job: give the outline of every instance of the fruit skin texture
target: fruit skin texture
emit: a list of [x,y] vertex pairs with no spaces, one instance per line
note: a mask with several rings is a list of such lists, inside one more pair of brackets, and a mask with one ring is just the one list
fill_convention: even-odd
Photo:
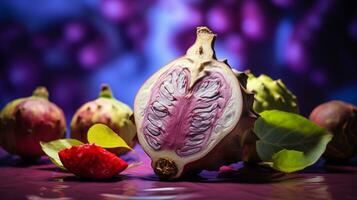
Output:
[[78,146],[74,146],[70,148],[60,151],[59,154],[60,159],[65,168],[74,174],[80,177],[92,179],[105,179],[110,178],[127,168],[128,164],[123,160],[118,157],[114,154],[94,144],[85,144]]
[[[87,132],[89,128],[93,125],[97,123],[101,123],[106,125],[119,135],[131,147],[135,146],[136,142],[136,128],[132,120],[133,112],[130,107],[114,98],[110,88],[108,85],[102,85],[101,91],[99,97],[92,101],[86,103],[77,110],[73,117],[71,121],[71,137],[79,140],[87,144]],[[110,149],[111,152],[118,154],[126,153],[129,150],[121,148]]]
[[248,76],[247,89],[255,94],[254,99],[255,97],[253,108],[255,112],[260,113],[266,110],[271,110],[275,109],[294,113],[299,113],[298,104],[296,96],[289,90],[281,80],[273,80],[268,76],[263,74],[256,78],[253,74],[249,73]]
[[327,160],[332,161],[345,161],[357,155],[357,107],[351,104],[342,101],[338,101],[334,100],[322,104],[318,106],[314,109],[310,115],[310,120],[314,122],[320,126],[330,131],[333,135],[331,142],[327,146],[324,156]]
[[[256,115],[252,110],[253,100],[254,102],[253,94],[247,91],[245,87],[247,76],[243,73],[236,76],[226,60],[220,61],[216,59],[213,47],[215,36],[207,27],[197,27],[197,38],[195,42],[187,51],[186,55],[175,60],[166,65],[148,79],[140,89],[136,96],[135,101],[134,111],[138,134],[139,141],[144,150],[152,158],[152,167],[157,175],[162,179],[175,179],[189,175],[198,173],[203,170],[216,170],[221,166],[242,160],[242,151],[245,144],[242,140],[242,135],[248,134],[251,130],[256,119]],[[216,121],[212,120],[210,124],[211,131],[206,138],[208,142],[202,142],[201,150],[186,155],[177,153],[187,140],[189,132],[185,130],[190,130],[186,125],[191,123],[197,117],[191,108],[203,107],[207,103],[201,99],[197,105],[195,99],[191,97],[197,94],[200,87],[205,92],[209,91],[209,83],[202,87],[206,80],[211,81],[215,80],[215,73],[220,75],[219,83],[222,88],[228,88],[226,93],[221,90],[218,91],[221,98],[211,101],[219,104],[222,99],[226,101],[225,104],[221,104],[219,114]],[[165,108],[169,114],[163,117],[169,116],[156,123],[167,132],[160,134],[155,138],[159,141],[158,149],[152,145],[147,132],[149,125],[147,125],[155,105],[161,98],[161,103],[169,104],[165,101],[170,99],[165,91],[170,91],[172,87],[176,88],[171,94],[181,93],[181,95],[174,96],[174,100],[170,106]],[[163,85],[171,76],[171,88],[169,84],[163,93],[163,96],[159,96]],[[185,73],[182,83],[178,77]],[[186,88],[184,92],[180,91],[180,88]],[[178,87],[176,83],[180,83],[182,87]],[[162,99],[164,95],[167,99]],[[165,124],[161,127],[160,124]]]
[[12,101],[3,108],[0,114],[0,143],[3,148],[10,153],[19,155],[24,158],[35,158],[44,155],[39,143],[40,141],[47,142],[58,139],[63,138],[65,134],[66,125],[63,111],[57,106],[48,100],[48,93],[46,87],[38,87],[30,97],[22,98]]

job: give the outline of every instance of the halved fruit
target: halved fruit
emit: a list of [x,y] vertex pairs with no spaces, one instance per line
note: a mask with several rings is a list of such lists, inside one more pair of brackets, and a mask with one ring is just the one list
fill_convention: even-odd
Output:
[[253,95],[245,90],[246,78],[245,74],[233,71],[226,61],[217,61],[213,47],[215,36],[207,27],[197,27],[197,40],[188,50],[186,55],[175,60],[163,67],[146,81],[137,94],[134,107],[134,113],[139,142],[145,151],[152,159],[152,166],[156,174],[162,178],[177,178],[191,172],[197,173],[203,169],[216,169],[222,165],[240,160],[243,146],[242,135],[251,134],[250,131],[256,118],[255,114],[251,111],[253,100]]

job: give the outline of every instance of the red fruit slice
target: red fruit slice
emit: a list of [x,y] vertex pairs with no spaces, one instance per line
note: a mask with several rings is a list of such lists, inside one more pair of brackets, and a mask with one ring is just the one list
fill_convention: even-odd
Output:
[[60,159],[63,164],[69,171],[78,176],[86,178],[95,179],[103,179],[110,178],[127,168],[128,164],[123,160],[118,157],[114,154],[94,144],[84,144],[79,146],[74,146],[70,148],[60,151],[59,154]]

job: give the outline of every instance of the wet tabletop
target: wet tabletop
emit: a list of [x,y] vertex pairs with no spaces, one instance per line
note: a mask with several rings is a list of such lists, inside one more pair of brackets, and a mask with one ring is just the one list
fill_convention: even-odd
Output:
[[150,168],[150,161],[140,148],[136,148],[136,154],[128,155],[126,159],[139,165],[125,171],[120,175],[110,180],[102,182],[89,181],[80,179],[69,173],[59,170],[45,158],[32,165],[24,164],[16,157],[8,155],[1,150],[0,165],[0,199],[125,199],[153,199],[157,200],[168,199],[282,199],[357,199],[357,166],[338,166],[326,165],[321,162],[303,172],[286,175],[279,173],[275,173],[266,169],[252,169],[252,167],[245,167],[240,163],[220,168],[220,172],[212,172],[204,171],[198,176],[175,182],[169,182],[159,181]]

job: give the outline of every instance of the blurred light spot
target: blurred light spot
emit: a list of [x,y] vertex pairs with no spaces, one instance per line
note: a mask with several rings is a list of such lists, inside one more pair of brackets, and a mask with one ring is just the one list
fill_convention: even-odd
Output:
[[71,105],[72,101],[74,101],[67,97],[69,96],[74,97],[77,97],[76,93],[78,93],[79,86],[78,88],[79,82],[74,78],[69,77],[67,76],[63,76],[65,77],[56,78],[52,83],[52,95],[55,100],[64,105]]
[[215,47],[215,49],[217,53],[217,59],[221,60],[226,59],[231,67],[241,71],[243,70],[242,57],[240,53],[238,52],[231,51],[224,45],[221,42],[217,41]]
[[231,25],[229,20],[230,20],[226,9],[222,7],[213,7],[212,9],[208,11],[207,16],[208,25],[214,32],[223,33],[229,30]]
[[206,0],[181,0],[186,3],[184,4],[198,5],[205,1]]
[[44,53],[43,57],[46,64],[46,67],[50,68],[50,69],[65,68],[69,66],[69,59],[64,50],[59,47],[53,47],[48,49],[44,52]]
[[197,26],[201,25],[203,21],[203,17],[201,12],[197,9],[186,7],[186,12],[185,10],[186,15],[185,13],[187,19],[187,23],[191,24],[192,25]]
[[132,10],[131,6],[129,5],[127,0],[101,0],[101,10],[103,15],[110,20],[116,21],[117,22],[121,22],[128,19],[130,17]]
[[[174,53],[177,55],[181,55],[185,53],[187,49],[192,45],[195,40],[195,35],[196,27],[201,25],[203,18],[201,13],[197,9],[189,7],[188,6],[178,2],[173,5],[171,4],[167,5],[166,1],[160,6],[168,9],[161,14],[166,15],[165,23],[167,23],[166,27],[160,27],[160,29],[166,29],[164,34],[168,41],[165,48],[166,49],[178,50]],[[172,23],[168,22],[171,21]],[[171,47],[174,46],[174,48]]]
[[64,29],[64,35],[66,39],[70,42],[78,42],[82,40],[84,38],[85,34],[85,29],[84,25],[79,23],[73,22],[68,24],[67,24]]
[[[129,105],[133,105],[135,95],[138,90],[143,83],[146,77],[146,73],[141,70],[142,66],[141,59],[138,54],[128,53],[123,55],[118,58],[113,60],[98,70],[96,72],[89,80],[91,85],[86,92],[92,96],[97,96],[101,84],[106,83],[110,85],[115,97],[121,101]],[[98,88],[98,90],[93,90],[93,88]]]
[[283,65],[285,60],[284,59],[284,55],[286,51],[288,42],[290,37],[291,37],[292,31],[293,26],[291,21],[287,19],[283,19],[278,25],[277,27],[275,39],[275,61],[276,65]]
[[296,0],[272,0],[272,3],[276,5],[277,6],[284,8],[289,8],[295,5],[296,1],[295,3]]
[[320,70],[314,70],[310,73],[310,77],[313,83],[319,86],[325,85],[327,81],[327,78],[325,72],[324,72]]
[[224,39],[224,43],[221,51],[223,51],[223,55],[219,54],[224,57],[222,58],[227,58],[230,65],[234,68],[240,70],[244,70],[243,66],[245,63],[244,56],[246,52],[245,51],[245,46],[244,41],[239,34],[230,34]]
[[50,99],[57,104],[66,111],[65,113],[68,126],[70,122],[72,116],[71,115],[77,107],[75,106],[81,105],[87,101],[89,100],[85,98],[84,91],[83,93],[84,88],[87,88],[87,85],[82,85],[81,87],[80,81],[84,79],[75,77],[71,77],[67,75],[68,76],[59,76],[53,77],[55,78],[51,80],[50,93]]
[[246,0],[243,5],[242,8],[242,20],[241,24],[242,32],[248,37],[254,39],[261,39],[264,35],[264,27],[263,29],[264,24],[264,20],[263,11],[259,6],[257,2],[253,0]]
[[286,56],[287,64],[288,62],[290,68],[295,72],[296,72],[300,73],[306,71],[305,60],[306,59],[304,53],[305,49],[303,48],[302,43],[295,40],[291,40],[288,45],[287,48],[285,56]]
[[303,26],[296,28],[296,37],[297,37],[302,41],[309,42],[313,36],[313,34],[311,30],[304,26]]
[[104,38],[106,52],[112,53],[113,52],[117,52],[124,48],[122,45],[123,45],[122,36],[121,38],[120,30],[118,30],[117,26],[107,22],[109,21],[100,18],[96,18],[93,22],[93,24],[95,31],[100,31],[99,34],[101,35],[96,35],[96,37],[100,38]]
[[49,46],[51,42],[49,38],[43,35],[36,35],[38,36],[34,36],[34,38],[32,40],[32,44],[35,48],[40,50],[44,50]]
[[168,62],[176,57],[180,54],[178,50],[180,48],[172,48],[172,40],[174,35],[181,30],[185,30],[189,27],[194,33],[195,31],[189,22],[190,16],[186,15],[183,11],[180,11],[180,9],[185,9],[181,1],[160,1],[150,9],[148,13],[148,22],[151,29],[148,35],[147,42],[145,47],[146,55],[149,59],[148,60],[147,66],[150,66],[149,70],[144,72],[148,78],[150,73],[152,73]]
[[197,9],[188,5],[178,1],[177,3],[173,3],[169,6],[168,7],[169,11],[171,10],[174,19],[178,22],[184,26],[197,26],[202,25],[203,17],[201,12]]
[[51,23],[54,21],[63,19],[64,17],[68,18],[70,17],[74,18],[82,15],[85,8],[82,3],[82,1],[52,0],[50,1],[44,0],[28,1],[18,0],[11,0],[7,1],[8,7],[11,13],[13,13],[14,18],[27,26],[29,30],[35,32],[47,27]]
[[39,75],[39,72],[37,71],[38,67],[36,63],[34,61],[26,59],[20,60],[22,59],[17,59],[11,63],[8,69],[9,69],[8,76],[10,80],[11,84],[12,84],[17,87],[24,87],[26,88],[31,87],[35,84],[38,79]]
[[321,19],[319,15],[315,14],[311,14],[307,16],[306,22],[309,28],[313,30],[315,30],[319,29],[319,28],[321,24]]
[[306,14],[304,18],[300,21],[295,29],[296,29],[296,37],[298,37],[301,41],[308,42],[313,38],[315,32],[318,31],[321,25],[321,16],[312,9],[311,9],[309,14]]
[[236,34],[231,34],[227,36],[226,35],[225,42],[225,46],[233,52],[234,52],[238,53],[243,51],[244,49],[244,42],[240,35]]
[[16,85],[21,84],[26,83],[26,78],[28,71],[29,70],[25,70],[27,69],[21,66],[15,66],[11,69],[10,74],[10,79],[12,83]]
[[129,24],[126,29],[126,34],[130,39],[131,41],[138,50],[142,50],[144,45],[144,44],[149,28],[145,20],[139,20]]
[[95,43],[91,43],[86,45],[79,50],[79,56],[78,58],[80,63],[84,69],[92,69],[96,67],[103,59],[103,53],[104,55],[103,49],[101,46]]
[[160,11],[155,11],[159,14],[165,14],[167,18],[165,19],[171,21],[173,24],[170,25],[176,25],[175,29],[172,31],[183,29],[184,29],[189,26],[195,26],[202,25],[203,19],[202,12],[201,14],[200,10],[190,6],[190,5],[186,4],[182,1],[173,1],[161,0],[156,7],[160,9]]
[[257,37],[259,34],[259,26],[257,21],[256,20],[247,18],[248,19],[245,19],[242,23],[242,28],[245,33],[246,34],[252,37]]
[[314,7],[315,11],[316,12],[320,14],[324,14],[331,8],[332,8],[336,1],[337,0],[318,0]]

